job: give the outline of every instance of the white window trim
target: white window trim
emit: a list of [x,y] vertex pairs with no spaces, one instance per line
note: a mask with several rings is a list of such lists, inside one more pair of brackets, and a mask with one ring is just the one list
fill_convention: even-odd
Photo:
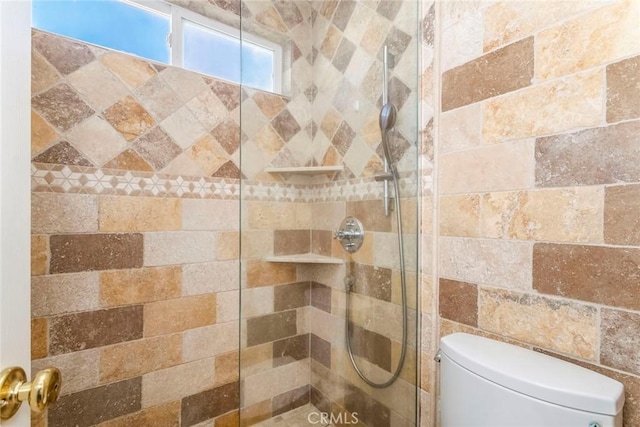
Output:
[[175,5],[159,0],[120,0],[170,17],[170,33],[167,38],[169,42],[171,65],[184,67],[183,36],[183,21],[190,21],[241,42],[247,42],[264,48],[273,52],[273,92],[282,94],[283,82],[283,46],[265,38],[241,30]]

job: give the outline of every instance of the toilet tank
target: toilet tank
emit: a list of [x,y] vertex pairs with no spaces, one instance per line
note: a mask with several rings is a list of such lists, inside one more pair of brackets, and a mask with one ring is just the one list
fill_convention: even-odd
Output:
[[457,333],[442,338],[440,350],[440,408],[441,427],[621,427],[624,398],[623,385],[617,381],[573,364],[523,348],[469,334]]

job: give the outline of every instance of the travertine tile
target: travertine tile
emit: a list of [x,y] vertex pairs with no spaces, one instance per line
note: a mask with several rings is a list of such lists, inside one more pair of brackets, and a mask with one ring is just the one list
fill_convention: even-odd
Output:
[[461,65],[481,56],[483,52],[482,46],[484,29],[482,12],[476,10],[471,13],[467,14],[458,24],[445,27],[441,30],[441,45],[448,48],[442,49],[441,60],[441,66],[443,71]]
[[474,148],[483,145],[482,132],[482,103],[475,103],[442,113],[440,125],[441,129],[439,141],[441,153],[445,153]]
[[274,230],[274,255],[284,255],[309,253],[311,248],[311,234],[309,230]]
[[157,170],[164,168],[167,165],[182,152],[181,148],[158,126],[156,126],[137,140],[136,140],[132,146],[145,160]]
[[441,317],[475,327],[477,327],[478,315],[478,287],[472,284],[451,280],[441,278],[439,282],[439,313]]
[[57,233],[74,233],[93,232],[98,231],[97,224],[97,201],[97,197],[90,195],[82,195],[51,193],[33,193],[31,196],[31,225],[32,233],[52,234]]
[[529,37],[483,56],[460,66],[444,72],[442,76],[442,110],[446,111],[510,92],[531,85],[534,66],[534,48],[533,37]]
[[222,261],[239,259],[240,243],[239,231],[229,231],[227,232],[221,232],[217,234],[216,241],[216,259]]
[[157,425],[155,426],[179,427],[180,411],[180,401],[175,401],[148,408],[130,415],[117,418],[100,424],[99,427],[118,427],[147,426]]
[[174,334],[120,344],[104,348],[100,352],[99,361],[100,383],[108,383],[141,375],[173,366],[182,363],[182,334]]
[[[392,227],[392,223],[396,219],[391,215],[387,217],[384,214],[384,205],[382,200],[367,200],[365,201],[355,201],[346,203],[346,215],[356,217],[362,222],[363,226],[366,231],[390,232]],[[337,230],[341,221],[328,229]]]
[[130,55],[113,52],[109,52],[100,57],[100,61],[105,65],[117,76],[118,76],[129,89],[135,89],[141,86],[154,76],[156,72],[150,64],[145,61]]
[[31,62],[31,93],[34,94],[38,93],[46,89],[55,83],[60,78],[54,67],[46,61],[44,57],[34,49],[32,49]]
[[180,108],[183,103],[174,90],[161,79],[156,77],[148,81],[142,86],[136,89],[134,93],[135,96],[145,108],[156,120],[161,121]]
[[272,368],[272,342],[252,347],[242,348],[240,352],[240,357],[241,369],[243,378]]
[[228,83],[223,81],[215,80],[210,85],[212,90],[229,111],[233,111],[235,109],[240,105],[241,97],[241,88],[236,84]]
[[346,203],[342,202],[329,202],[325,203],[314,203],[312,206],[312,222],[314,229],[323,230],[336,230],[346,215]]
[[67,131],[91,116],[94,112],[77,94],[72,88],[65,83],[61,83],[46,91],[32,98],[32,106],[51,124],[61,131]]
[[48,148],[56,142],[60,136],[53,127],[50,126],[36,111],[32,110],[31,113],[31,154],[34,155]]
[[570,189],[493,193],[483,194],[481,209],[481,235],[485,237],[506,238],[513,238],[525,240],[543,240],[573,242],[602,242],[603,189],[599,187],[571,188]]
[[610,244],[631,245],[640,246],[640,222],[636,214],[640,208],[640,185],[629,185],[627,186],[605,187],[604,222],[604,238],[605,242]]
[[211,130],[218,123],[228,116],[228,111],[226,107],[210,89],[207,89],[187,103],[188,108],[207,131]]
[[206,131],[200,123],[196,119],[186,106],[183,106],[160,123],[162,127],[166,131],[181,148],[185,149],[192,145],[196,141],[205,135]]
[[33,318],[31,321],[31,356],[32,360],[40,359],[46,357],[48,354],[48,320],[45,318]]
[[203,76],[188,70],[179,67],[171,66],[173,67],[168,67],[161,72],[159,76],[165,82],[176,92],[183,101],[187,101],[207,89]]
[[124,97],[104,111],[104,117],[127,141],[131,142],[143,134],[148,130],[155,125],[155,121],[139,103],[131,96]]
[[308,384],[310,373],[309,364],[307,360],[303,360],[282,366],[248,377],[244,378],[243,402],[243,406],[250,406],[263,401],[268,400],[275,396],[288,391]]
[[563,353],[573,355],[584,359],[595,360],[597,353],[598,338],[597,323],[597,312],[596,308],[564,300],[553,299],[503,290],[481,288],[479,294],[479,312],[478,325],[483,329],[525,342],[556,350]]
[[133,149],[127,149],[103,165],[104,169],[116,169],[138,171],[152,172],[154,168]]
[[181,199],[182,207],[183,230],[236,230],[239,228],[239,209],[238,202],[233,200],[192,199]]
[[182,224],[180,200],[168,198],[136,197],[101,197],[99,205],[100,219],[100,231],[160,231],[179,230]]
[[[277,416],[281,414],[288,414],[286,416],[289,423],[309,422],[307,417],[308,415],[308,409],[304,406],[309,403],[310,396],[309,392],[310,388],[308,384],[303,386],[276,396],[272,400],[272,416]],[[298,408],[303,411],[302,416],[297,417],[289,414],[296,414],[296,412],[290,412]]]
[[267,423],[271,422],[272,413],[271,402],[270,398],[261,402],[250,405],[243,404],[240,410],[240,426],[245,427],[255,425],[260,426],[262,421]]
[[309,357],[310,335],[307,333],[296,336],[287,338],[273,342],[273,367],[281,366],[299,360],[303,360]]
[[235,321],[212,325],[186,331],[183,334],[183,359],[186,361],[192,361],[238,350],[239,346],[239,322]]
[[101,272],[99,280],[100,284],[100,302],[102,306],[124,305],[176,298],[181,295],[182,268],[178,267],[161,267],[157,268],[146,268]]
[[[534,181],[534,140],[524,140],[483,147],[476,149],[446,154],[440,157],[440,190],[442,194],[519,189],[532,188]],[[466,171],[462,175],[460,171]]]
[[603,309],[602,314],[600,354],[600,363],[618,369],[638,375],[640,372],[640,355],[637,350],[640,343],[640,334],[638,333],[640,326],[640,313],[627,312],[609,309]]
[[181,231],[182,232],[167,232],[145,233],[144,238],[144,266],[154,266],[178,264],[213,261],[215,258],[215,233],[211,232]]
[[92,162],[88,159],[74,147],[70,145],[67,141],[61,141],[34,158],[33,157],[33,162],[40,163],[48,163],[83,166],[93,166]]
[[239,407],[240,403],[240,386],[239,382],[234,382],[188,396],[182,400],[181,425],[186,427],[195,425],[203,421],[219,416]]
[[90,349],[92,350],[80,351],[38,360],[32,361],[32,371],[36,372],[51,366],[54,366],[61,371],[64,383],[61,394],[66,395],[98,386],[99,349]]
[[441,236],[470,237],[478,237],[480,234],[480,196],[476,194],[470,195],[449,195],[440,197],[440,221],[439,228]]
[[[196,362],[188,363],[149,373],[142,377],[142,408],[146,408],[157,405],[182,399],[183,397],[209,389],[214,386],[215,373],[214,358],[207,358]],[[171,383],[171,387],[166,386]]]
[[607,305],[632,309],[640,310],[640,249],[634,248],[619,248],[592,246],[549,244],[535,244],[533,254],[533,281],[534,289],[544,293]]
[[544,80],[569,74],[640,52],[640,28],[637,24],[640,20],[640,4],[633,0],[626,0],[617,2],[597,9],[592,12],[543,31],[536,35],[536,78]]
[[144,308],[144,336],[148,337],[171,333],[178,332],[213,324],[216,322],[216,294],[210,294],[208,295],[194,296],[177,299],[153,302],[146,304]]
[[640,56],[636,56],[607,66],[606,70],[607,90],[607,122],[611,123],[628,119],[640,118]]
[[239,411],[237,410],[228,413],[219,417],[215,421],[215,427],[236,427],[240,425],[240,418]]
[[296,281],[296,265],[288,263],[273,263],[257,260],[250,260],[247,262],[246,283],[247,287],[269,286],[279,284],[291,283]]
[[273,307],[274,311],[281,311],[308,306],[310,302],[311,294],[310,282],[303,282],[281,285],[273,287],[273,297],[274,305]]
[[551,136],[537,139],[535,156],[536,162],[536,186],[543,187],[550,187],[607,184],[640,181],[640,153],[637,149],[640,121],[632,121],[609,126],[583,130],[573,133]]
[[186,152],[204,173],[206,176],[210,176],[224,164],[228,159],[227,155],[214,138],[209,134],[207,134],[190,147]]
[[547,83],[537,85],[486,101],[483,105],[483,137],[486,142],[491,143],[534,136],[550,134],[577,128],[595,126],[601,122],[604,108],[604,70],[592,70]]
[[32,39],[33,47],[46,58],[48,62],[56,68],[62,74],[66,76],[84,65],[89,63],[96,58],[86,44],[56,35],[42,32],[34,32]]
[[514,289],[531,289],[532,263],[532,252],[531,245],[527,242],[463,238],[454,238],[442,237],[440,241],[440,273],[442,277],[469,282]]
[[31,281],[31,312],[33,317],[52,316],[71,312],[95,310],[99,307],[98,292],[99,294],[98,273],[92,272],[90,273],[79,273],[60,275],[50,275],[33,277]]
[[283,312],[275,313],[250,319],[247,320],[247,345],[252,346],[257,345],[291,336],[296,335],[297,331],[297,319],[295,309]]
[[[227,261],[225,262],[216,262],[192,264],[187,264],[182,267],[183,272],[182,283],[183,295],[192,295],[235,290],[239,288],[238,261]],[[215,280],[210,279],[215,276]]]
[[99,166],[110,160],[126,148],[127,142],[123,136],[110,125],[107,121],[96,115],[73,127],[67,134],[68,140],[95,164]]
[[239,305],[240,301],[239,297],[240,293],[237,289],[234,291],[220,292],[216,294],[217,296],[216,307],[216,321],[219,323],[238,320],[241,312]]
[[133,268],[141,267],[143,258],[143,239],[141,234],[133,233],[129,234],[88,234],[66,235],[50,235],[50,245],[51,255],[50,270],[51,274],[98,270],[107,270]]
[[331,342],[326,341],[314,334],[310,334],[310,357],[315,360],[322,364],[331,370]]
[[239,351],[235,351],[217,356],[215,362],[215,376],[216,384],[227,384],[231,382],[238,381],[239,377]]
[[101,111],[112,105],[121,98],[128,95],[128,89],[99,61],[94,61],[74,72],[67,77],[67,82],[77,90],[80,95],[92,106],[97,110]]

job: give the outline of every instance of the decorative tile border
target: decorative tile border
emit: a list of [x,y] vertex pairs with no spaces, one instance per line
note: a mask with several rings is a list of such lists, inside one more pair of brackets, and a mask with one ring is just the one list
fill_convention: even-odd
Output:
[[[238,179],[203,177],[194,177],[87,167],[37,163],[32,163],[31,170],[32,192],[45,192],[152,197],[168,197],[214,199],[236,199],[264,201],[297,202],[320,202],[380,199],[383,194],[383,185],[372,178],[364,178],[310,185],[252,181],[246,180],[241,183]],[[418,192],[417,173],[403,174],[400,182],[402,197],[414,197]],[[432,180],[431,176],[421,176],[421,184],[423,191],[431,188]]]

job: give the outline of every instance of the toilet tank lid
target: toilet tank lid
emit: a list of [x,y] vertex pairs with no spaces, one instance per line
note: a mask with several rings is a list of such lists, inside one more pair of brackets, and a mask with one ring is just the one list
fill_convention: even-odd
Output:
[[559,359],[509,344],[465,333],[456,333],[441,338],[441,352],[458,364],[472,372],[488,380],[515,391],[541,400],[579,410],[614,416],[621,412],[624,402],[624,389],[621,383],[603,375]]

